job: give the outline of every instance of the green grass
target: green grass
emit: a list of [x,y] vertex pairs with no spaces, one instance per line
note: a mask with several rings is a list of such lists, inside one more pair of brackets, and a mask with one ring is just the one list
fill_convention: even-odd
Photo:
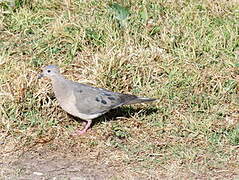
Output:
[[[46,1],[35,0],[31,1],[16,0],[16,5],[12,7],[6,2],[0,4],[0,141],[4,142],[5,148],[0,147],[3,154],[6,150],[25,149],[41,142],[46,142],[46,146],[52,150],[74,153],[83,153],[87,158],[91,158],[92,151],[104,154],[99,157],[102,162],[106,161],[114,166],[126,172],[115,177],[127,177],[127,174],[149,177],[157,176],[162,177],[211,177],[226,178],[238,175],[239,118],[238,77],[238,70],[239,32],[238,28],[239,16],[239,2],[221,0],[217,2],[208,0],[172,1],[155,0],[143,1],[58,1],[54,0]],[[74,137],[70,135],[80,124],[67,115],[57,104],[48,81],[37,80],[37,75],[42,67],[50,64],[59,65],[69,79],[83,82],[115,91],[158,98],[160,102],[144,105],[137,105],[113,112],[124,118],[120,119],[105,116],[100,119],[85,136]]]

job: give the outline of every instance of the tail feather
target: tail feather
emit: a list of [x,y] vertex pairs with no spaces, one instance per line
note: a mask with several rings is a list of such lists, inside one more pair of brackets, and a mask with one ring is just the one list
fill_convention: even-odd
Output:
[[126,105],[140,103],[144,103],[151,102],[156,100],[158,99],[152,98],[140,97],[133,95],[128,95],[124,94],[124,98],[122,99],[124,99],[124,103],[122,104]]
[[151,102],[156,100],[158,99],[152,98],[138,97],[137,98],[130,101],[125,104],[129,105],[129,104],[144,103]]

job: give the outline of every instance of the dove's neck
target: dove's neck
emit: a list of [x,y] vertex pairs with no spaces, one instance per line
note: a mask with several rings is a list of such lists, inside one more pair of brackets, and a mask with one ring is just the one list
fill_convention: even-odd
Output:
[[69,82],[67,81],[70,81],[66,79],[63,75],[60,74],[56,76],[51,79],[52,80],[53,90],[55,94],[57,99],[59,100],[62,99],[62,95],[63,97],[67,96],[68,92],[69,94]]
[[55,75],[57,76],[52,76],[51,78],[53,85],[56,84],[64,84],[64,81],[68,80],[62,75],[60,74]]

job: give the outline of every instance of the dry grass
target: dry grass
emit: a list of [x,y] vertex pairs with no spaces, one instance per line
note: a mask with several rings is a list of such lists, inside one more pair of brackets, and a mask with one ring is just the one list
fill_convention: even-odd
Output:
[[[45,1],[41,0],[24,1],[18,0],[13,8],[6,3],[0,2],[0,114],[0,153],[8,158],[7,152],[15,152],[19,150],[30,150],[35,147],[42,146],[50,151],[68,152],[77,155],[83,155],[95,164],[109,164],[117,170],[116,177],[168,177],[180,178],[191,177],[206,178],[210,177],[221,178],[232,178],[238,176],[239,118],[238,110],[239,106],[238,91],[239,41],[238,28],[239,14],[237,1],[227,1],[221,0],[216,2],[208,0],[198,1],[160,1],[156,0],[144,1],[117,1],[117,5],[106,1],[83,1],[71,0],[59,1],[53,0]],[[81,125],[59,108],[52,92],[48,81],[40,81],[36,79],[41,67],[49,64],[55,64],[60,66],[67,78],[116,91],[130,93],[138,95],[159,98],[161,102],[144,105],[137,105],[116,110],[101,118],[85,136],[74,137],[70,136],[71,132]]]

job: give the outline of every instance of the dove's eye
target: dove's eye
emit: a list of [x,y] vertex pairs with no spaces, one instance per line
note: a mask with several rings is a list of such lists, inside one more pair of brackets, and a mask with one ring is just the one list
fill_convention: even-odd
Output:
[[52,70],[47,70],[48,73],[52,72],[50,71]]

